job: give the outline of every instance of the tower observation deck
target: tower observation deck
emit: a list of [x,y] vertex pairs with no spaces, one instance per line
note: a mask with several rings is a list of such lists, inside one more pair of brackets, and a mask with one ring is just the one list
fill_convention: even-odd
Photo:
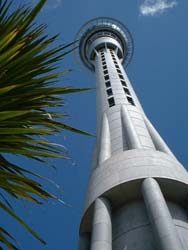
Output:
[[96,90],[97,136],[91,172],[80,229],[80,237],[79,250],[188,250],[188,173],[179,162],[146,116],[124,69],[131,60],[133,53],[133,40],[129,31],[123,24],[116,20],[102,17],[94,19],[85,24],[77,34],[78,45],[77,56],[80,64],[95,74],[96,80]]

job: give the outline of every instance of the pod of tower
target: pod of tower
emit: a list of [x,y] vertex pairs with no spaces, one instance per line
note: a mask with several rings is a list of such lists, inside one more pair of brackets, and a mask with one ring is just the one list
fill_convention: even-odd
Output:
[[77,51],[82,65],[94,73],[96,80],[96,93],[97,135],[90,177],[80,229],[80,235],[79,250],[188,250],[188,174],[184,167],[180,164],[147,117],[138,99],[124,68],[129,64],[133,54],[133,39],[128,29],[120,22],[111,18],[102,17],[91,20],[82,27],[78,33],[79,47]]

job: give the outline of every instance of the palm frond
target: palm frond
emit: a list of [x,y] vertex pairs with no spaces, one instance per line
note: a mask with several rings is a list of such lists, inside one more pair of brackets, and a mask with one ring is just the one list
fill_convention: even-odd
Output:
[[[7,197],[9,195],[17,199],[24,199],[38,204],[47,199],[56,197],[45,190],[35,178],[46,179],[31,171],[12,163],[5,155],[5,153],[24,156],[44,164],[48,165],[47,158],[66,158],[66,151],[61,147],[54,143],[49,142],[47,137],[63,130],[67,130],[88,135],[87,133],[75,128],[61,122],[67,115],[62,111],[58,113],[56,107],[62,106],[63,102],[62,95],[88,90],[84,89],[58,86],[59,77],[71,70],[58,71],[57,65],[65,56],[73,50],[73,43],[57,46],[52,46],[59,36],[48,37],[45,32],[47,26],[43,25],[35,25],[34,20],[47,0],[40,0],[34,8],[20,7],[12,12],[10,11],[12,2],[11,0],[0,1],[0,96],[1,100],[0,105],[0,207],[28,230],[32,235],[43,243],[45,243],[25,222],[14,213]],[[16,250],[18,247],[16,241],[9,232],[0,227],[0,242],[10,249]],[[3,196],[5,191],[7,196]]]

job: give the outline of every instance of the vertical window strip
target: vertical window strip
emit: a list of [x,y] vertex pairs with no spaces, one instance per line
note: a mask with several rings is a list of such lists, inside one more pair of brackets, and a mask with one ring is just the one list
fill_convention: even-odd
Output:
[[[117,62],[114,62],[118,75],[120,79],[120,81],[122,85],[123,89],[129,104],[133,105],[134,107],[135,105],[135,104],[130,92],[128,88],[122,73],[121,70],[120,70],[118,65]],[[115,61],[114,59],[113,61]]]
[[106,92],[108,99],[107,98],[109,107],[115,106],[115,101],[113,96],[113,92],[111,86],[111,84],[109,76],[107,67],[105,57],[103,49],[102,51],[101,49],[100,53],[102,65],[103,70],[103,74],[105,81],[106,88]]

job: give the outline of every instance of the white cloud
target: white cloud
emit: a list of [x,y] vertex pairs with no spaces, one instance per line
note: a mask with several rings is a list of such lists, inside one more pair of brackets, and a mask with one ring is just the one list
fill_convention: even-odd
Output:
[[140,14],[144,16],[152,16],[163,13],[163,12],[176,6],[177,5],[177,1],[175,0],[167,1],[169,0],[144,0],[144,1],[140,6]]

